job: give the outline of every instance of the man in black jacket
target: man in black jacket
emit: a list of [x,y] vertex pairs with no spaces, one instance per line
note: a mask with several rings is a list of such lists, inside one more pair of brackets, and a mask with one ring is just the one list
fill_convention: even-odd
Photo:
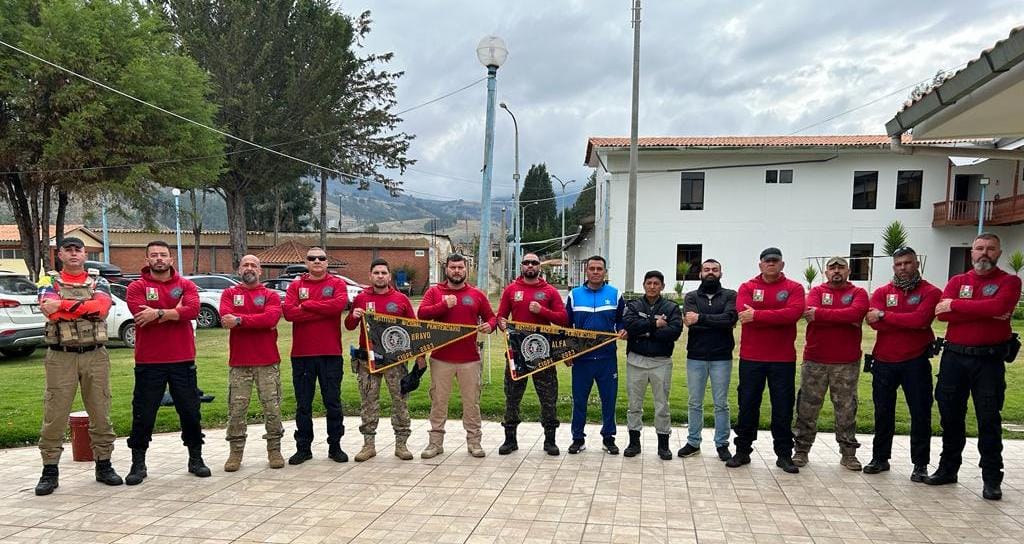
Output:
[[714,440],[719,459],[725,462],[732,457],[728,447],[730,424],[728,392],[732,367],[732,359],[735,343],[733,330],[738,319],[736,307],[736,291],[721,288],[721,264],[713,259],[707,259],[702,264],[700,275],[701,283],[699,288],[686,294],[683,308],[684,322],[690,329],[687,346],[688,423],[689,431],[686,445],[678,451],[679,458],[699,454],[703,424],[703,407],[706,383],[710,377],[714,406],[715,432]]
[[643,403],[648,383],[652,388],[655,410],[655,427],[658,438],[658,454],[661,459],[669,460],[673,457],[668,443],[671,431],[670,411],[668,401],[672,372],[671,356],[676,342],[682,333],[682,315],[677,303],[667,300],[661,296],[664,285],[664,276],[658,270],[645,273],[644,282],[645,297],[628,302],[626,306],[623,319],[628,336],[627,345],[627,387],[628,397],[627,428],[629,432],[629,443],[623,453],[627,457],[634,457],[641,451],[640,438],[642,426]]

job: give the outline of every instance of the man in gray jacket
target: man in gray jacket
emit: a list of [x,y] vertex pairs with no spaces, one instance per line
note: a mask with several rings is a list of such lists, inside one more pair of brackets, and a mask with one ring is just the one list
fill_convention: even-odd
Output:
[[643,403],[648,383],[652,387],[655,409],[655,427],[658,439],[658,456],[664,460],[672,459],[669,441],[671,430],[670,413],[668,401],[672,372],[671,356],[676,342],[682,333],[682,316],[678,304],[661,297],[664,286],[664,277],[660,271],[650,271],[645,274],[644,283],[645,297],[628,302],[622,319],[628,334],[627,345],[627,389],[628,395],[627,428],[629,432],[629,443],[622,454],[627,457],[634,457],[641,452],[640,439],[642,425]]
[[684,300],[684,322],[689,328],[687,348],[688,422],[689,431],[686,445],[678,451],[678,457],[687,457],[699,454],[704,417],[703,406],[706,385],[710,377],[714,408],[715,433],[714,440],[719,459],[724,462],[732,458],[728,446],[730,427],[728,396],[735,342],[733,332],[738,319],[736,307],[736,292],[721,286],[722,271],[720,263],[713,259],[707,259],[702,264],[700,274],[701,283],[698,289],[687,293]]

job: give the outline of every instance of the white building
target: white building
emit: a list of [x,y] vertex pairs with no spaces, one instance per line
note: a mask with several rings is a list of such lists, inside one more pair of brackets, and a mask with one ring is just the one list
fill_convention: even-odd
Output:
[[[678,264],[686,260],[694,265],[686,279],[695,281],[700,261],[711,257],[722,263],[725,285],[733,287],[756,274],[759,251],[772,245],[783,250],[787,276],[803,283],[803,271],[809,264],[820,267],[829,255],[863,257],[882,256],[882,231],[893,219],[902,222],[909,232],[909,244],[925,257],[924,277],[939,286],[969,266],[969,246],[976,234],[982,179],[989,180],[985,197],[985,228],[1003,238],[1004,260],[1016,249],[1024,249],[1024,191],[1020,159],[991,159],[971,164],[947,156],[893,153],[889,136],[715,137],[640,138],[636,239],[627,239],[628,138],[589,138],[585,162],[599,171],[595,224],[587,236],[578,237],[569,251],[574,262],[596,253],[607,257],[611,282],[624,289],[626,244],[635,245],[634,291],[642,291],[643,273],[654,268],[663,272],[669,287],[682,278],[676,274]],[[862,259],[853,264],[855,283],[869,288],[887,282],[891,276],[890,259]],[[991,147],[991,142],[974,142],[970,146]]]

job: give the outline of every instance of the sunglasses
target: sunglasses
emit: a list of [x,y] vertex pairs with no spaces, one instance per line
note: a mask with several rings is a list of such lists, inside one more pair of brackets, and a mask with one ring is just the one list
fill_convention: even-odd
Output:
[[307,255],[306,260],[310,262],[319,261],[327,261],[329,257],[325,256],[308,256]]
[[521,265],[528,266],[536,266],[540,265],[540,261],[536,260],[523,260]]

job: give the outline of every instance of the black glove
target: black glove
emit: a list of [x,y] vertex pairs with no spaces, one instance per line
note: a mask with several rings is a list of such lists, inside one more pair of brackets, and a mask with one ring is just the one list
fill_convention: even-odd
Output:
[[424,367],[420,367],[414,361],[412,370],[404,377],[400,380],[400,393],[404,396],[417,389],[420,385],[421,378],[428,368]]

